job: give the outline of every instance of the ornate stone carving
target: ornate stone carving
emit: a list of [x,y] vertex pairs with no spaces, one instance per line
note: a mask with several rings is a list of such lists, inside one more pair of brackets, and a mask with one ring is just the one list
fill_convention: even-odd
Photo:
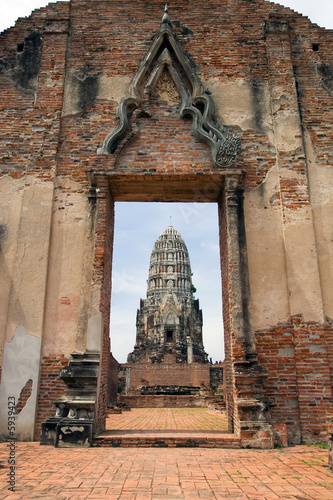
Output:
[[98,353],[86,353],[83,354],[73,353],[72,358],[68,366],[62,369],[59,374],[62,379],[67,385],[66,395],[55,402],[56,410],[56,415],[52,417],[42,424],[42,429],[41,444],[46,445],[53,445],[63,447],[81,446],[86,447],[91,446],[97,393],[97,385],[98,369],[100,360]]
[[226,136],[225,141],[221,145],[217,153],[216,158],[216,162],[218,166],[223,167],[234,166],[237,156],[240,152],[241,148],[241,142],[239,136],[235,133]]
[[139,67],[131,82],[129,93],[121,102],[119,108],[119,123],[116,129],[107,136],[102,147],[96,151],[100,154],[114,154],[123,138],[131,131],[133,112],[137,109],[144,111],[144,96],[151,93],[153,89],[167,96],[171,103],[178,96],[177,102],[180,102],[179,114],[181,118],[192,116],[192,131],[195,136],[210,146],[212,157],[215,167],[220,168],[229,168],[235,165],[237,155],[240,151],[240,138],[235,132],[230,133],[228,127],[218,123],[214,116],[214,103],[209,91],[204,89],[195,71],[194,66],[174,35],[170,20],[166,10],[162,20],[162,24],[153,43]]
[[[128,357],[128,362],[133,363],[146,359],[153,363],[159,363],[165,361],[165,356],[173,355],[174,362],[185,363],[190,362],[203,363],[207,362],[207,355],[204,350],[202,335],[202,312],[199,307],[199,301],[192,298],[192,289],[191,270],[188,252],[185,242],[175,228],[168,226],[156,240],[151,256],[148,280],[147,299],[141,299],[137,317],[137,332],[134,350]],[[173,279],[169,279],[168,275],[170,266],[173,271]],[[174,261],[174,267],[167,264],[171,257]],[[168,245],[168,252],[165,251]]]
[[155,93],[160,95],[162,99],[166,100],[170,105],[180,103],[181,99],[174,82],[170,75],[167,71],[164,71],[157,83],[155,89]]

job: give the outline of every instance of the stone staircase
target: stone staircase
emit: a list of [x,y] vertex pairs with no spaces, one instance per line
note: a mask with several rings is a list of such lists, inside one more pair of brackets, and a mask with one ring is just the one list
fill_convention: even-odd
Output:
[[[171,407],[165,408],[152,407],[148,408],[123,408],[124,414],[121,409],[116,407],[110,409],[106,424],[106,430],[94,437],[92,445],[96,447],[180,447],[231,448],[236,449],[241,447],[241,440],[227,431],[227,421],[223,411],[224,404],[222,398],[211,398],[211,408],[190,408],[186,407],[176,408]],[[161,396],[150,396],[150,398],[157,398]],[[123,415],[116,415],[120,411]]]
[[92,447],[163,447],[168,448],[183,447],[196,448],[194,447],[211,448],[224,448],[239,449],[241,446],[241,440],[234,435],[225,432],[205,431],[184,431],[166,430],[162,431],[156,430],[152,431],[142,430],[116,430],[112,431],[105,431],[93,439]]

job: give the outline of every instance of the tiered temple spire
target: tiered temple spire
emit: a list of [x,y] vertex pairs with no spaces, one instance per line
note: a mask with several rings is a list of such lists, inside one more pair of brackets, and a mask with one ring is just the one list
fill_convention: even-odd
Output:
[[207,362],[207,355],[204,350],[202,339],[202,312],[199,308],[199,300],[194,299],[191,268],[188,250],[184,241],[179,232],[170,224],[160,235],[155,242],[151,256],[148,277],[147,299],[141,300],[140,309],[137,314],[137,331],[136,342],[134,350],[128,357],[128,362],[136,362],[142,359],[153,362],[182,362]]

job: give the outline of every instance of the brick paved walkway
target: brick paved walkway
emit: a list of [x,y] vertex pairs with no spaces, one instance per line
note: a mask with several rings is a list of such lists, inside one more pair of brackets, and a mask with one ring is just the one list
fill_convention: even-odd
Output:
[[226,431],[228,422],[225,412],[221,414],[204,408],[134,408],[130,411],[125,411],[121,414],[110,414],[106,423],[106,430],[191,430],[200,431],[204,430],[217,431]]
[[135,408],[130,411],[119,414],[110,414],[106,422],[106,430],[93,440],[93,446],[114,447],[124,446],[131,447],[185,447],[240,448],[240,440],[233,435],[227,433],[227,418],[225,413],[219,413],[203,408]]
[[175,449],[150,448],[146,449],[102,448],[76,449],[57,449],[40,445],[36,443],[18,443],[16,451],[16,493],[9,492],[6,485],[8,470],[8,446],[4,442],[0,446],[0,499],[79,499],[84,498],[91,499],[130,500],[206,498],[227,499],[274,500],[278,499],[299,500],[333,500],[333,474],[327,470],[328,456],[327,451],[314,446],[300,446],[278,450],[261,451],[257,450]]

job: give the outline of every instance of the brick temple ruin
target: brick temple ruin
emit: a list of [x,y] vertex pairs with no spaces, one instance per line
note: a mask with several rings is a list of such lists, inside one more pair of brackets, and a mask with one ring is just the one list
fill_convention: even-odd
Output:
[[195,288],[192,282],[192,273],[188,249],[181,234],[170,224],[157,238],[151,254],[147,284],[147,299],[141,299],[136,321],[136,340],[133,352],[129,353],[127,363],[119,366],[119,403],[125,403],[131,407],[162,407],[207,406],[215,392],[223,393],[223,369],[222,365],[212,366],[208,361],[208,356],[204,349],[202,332],[203,318],[198,299],[194,297]]
[[110,376],[109,324],[115,201],[208,202],[218,205],[225,349],[225,395],[230,431],[240,438],[243,446],[268,448],[279,442],[317,442],[326,440],[326,421],[332,410],[333,350],[333,255],[332,226],[333,88],[332,31],[318,27],[307,18],[287,8],[262,0],[178,0],[166,13],[160,1],[95,1],[69,0],[36,10],[0,35],[1,129],[0,278],[0,354],[2,367],[0,401],[1,436],[7,437],[7,397],[16,398],[16,439],[40,440],[42,426],[44,443],[52,444],[72,439],[78,445],[86,445],[104,428]]
[[199,299],[194,299],[193,293],[192,274],[188,250],[183,239],[177,230],[170,224],[157,239],[151,254],[148,278],[147,299],[141,299],[136,322],[137,327],[135,348],[133,352],[129,354],[128,359],[129,363],[136,363],[144,359],[152,363],[164,363],[167,357],[172,364],[179,363],[204,363],[208,361],[207,356],[204,350],[202,334],[202,312],[199,307]]

